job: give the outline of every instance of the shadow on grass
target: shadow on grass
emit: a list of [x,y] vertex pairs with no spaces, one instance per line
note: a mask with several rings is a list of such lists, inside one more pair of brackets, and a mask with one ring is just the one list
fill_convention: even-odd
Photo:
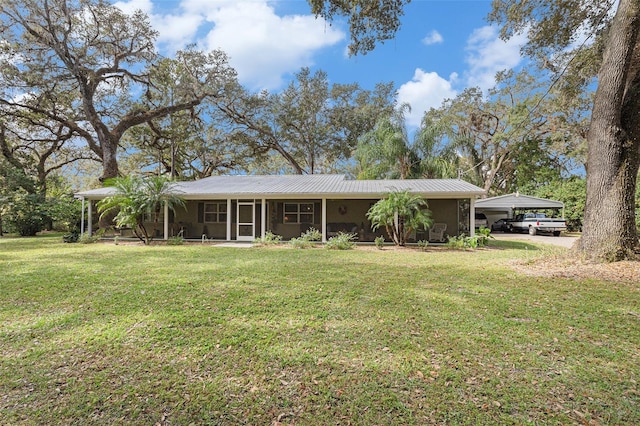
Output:
[[512,241],[496,240],[492,240],[489,244],[490,249],[491,248],[508,249],[519,250],[536,251],[540,251],[541,249],[539,245],[534,244],[521,241]]

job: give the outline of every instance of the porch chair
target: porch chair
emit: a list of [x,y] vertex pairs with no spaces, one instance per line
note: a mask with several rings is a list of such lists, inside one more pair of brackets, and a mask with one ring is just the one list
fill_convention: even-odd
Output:
[[447,228],[447,224],[445,223],[434,223],[432,227],[429,230],[429,241],[445,242],[445,236],[444,234]]

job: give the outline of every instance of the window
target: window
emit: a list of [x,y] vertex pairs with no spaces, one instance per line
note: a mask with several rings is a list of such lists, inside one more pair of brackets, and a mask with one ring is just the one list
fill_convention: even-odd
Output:
[[314,203],[284,203],[284,223],[314,223]]
[[218,202],[216,203],[205,203],[204,208],[204,223],[226,223],[227,219],[227,202]]

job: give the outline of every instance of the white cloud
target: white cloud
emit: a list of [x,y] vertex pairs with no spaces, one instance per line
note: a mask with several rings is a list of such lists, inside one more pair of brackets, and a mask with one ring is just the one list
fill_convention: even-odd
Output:
[[398,104],[407,103],[411,104],[411,113],[406,116],[408,126],[419,126],[425,111],[431,108],[437,108],[441,106],[442,102],[446,99],[455,97],[458,93],[452,88],[457,79],[457,74],[452,74],[448,80],[441,77],[435,72],[426,72],[419,68],[416,69],[412,80],[401,85],[398,91]]
[[422,43],[426,45],[430,45],[443,43],[444,39],[442,35],[436,30],[432,30],[429,34],[422,39]]
[[[455,87],[480,87],[483,91],[495,86],[495,76],[498,71],[515,67],[521,63],[520,47],[526,42],[526,35],[516,36],[506,42],[499,39],[498,28],[490,26],[486,26],[474,30],[468,39],[466,47],[467,55],[465,61],[468,67],[462,74],[463,78],[459,79],[458,74],[454,73],[447,79],[442,77],[435,72],[426,72],[420,68],[416,69],[412,80],[403,84],[398,91],[398,103],[410,103],[412,110],[407,117],[407,124],[411,126],[419,126],[425,111],[431,108],[439,108],[445,99],[454,98],[458,93]],[[422,40],[424,44],[437,42],[439,34],[435,30]]]
[[505,42],[499,38],[499,31],[497,27],[491,26],[487,26],[476,29],[468,39],[466,49],[468,53],[466,61],[470,68],[465,72],[465,77],[467,85],[473,87],[479,87],[484,90],[491,88],[495,85],[495,74],[499,71],[506,69],[510,69],[516,66],[520,63],[522,58],[520,52],[521,47],[526,43],[526,35],[517,35]]
[[282,17],[275,14],[273,8],[263,1],[240,2],[229,3],[217,8],[209,8],[207,19],[216,23],[213,28],[207,35],[204,43],[207,49],[220,48],[229,54],[231,63],[238,72],[241,80],[250,86],[262,88],[274,88],[281,85],[283,75],[313,64],[312,56],[320,49],[333,45],[344,39],[345,34],[310,15],[291,15]]
[[127,1],[119,1],[114,3],[114,6],[118,7],[125,13],[131,15],[137,10],[141,10],[146,13],[150,14],[153,8],[152,0],[129,0]]
[[336,44],[345,38],[344,32],[311,15],[296,15],[278,16],[268,0],[182,0],[177,7],[170,10],[163,9],[161,0],[138,0],[123,0],[115,4],[129,14],[139,8],[149,14],[153,27],[160,32],[158,40],[161,49],[171,54],[191,43],[196,43],[201,48],[207,50],[222,49],[229,55],[231,65],[235,68],[242,83],[254,89],[273,89],[282,86],[282,76],[298,71],[301,67],[313,65],[313,57],[319,50]]
[[113,4],[131,16],[137,10],[141,10],[148,15],[154,29],[159,33],[157,41],[160,46],[171,54],[178,50],[195,41],[195,37],[204,19],[202,14],[193,12],[184,8],[178,8],[178,14],[170,13],[153,13],[156,9],[152,0],[121,0]]
[[183,48],[190,43],[194,42],[198,31],[204,19],[201,15],[189,12],[181,14],[152,15],[151,20],[155,29],[159,31],[158,43],[168,50],[172,53]]

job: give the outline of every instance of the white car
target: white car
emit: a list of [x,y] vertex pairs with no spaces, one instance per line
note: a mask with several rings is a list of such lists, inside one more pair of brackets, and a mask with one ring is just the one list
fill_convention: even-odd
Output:
[[477,229],[481,227],[489,228],[488,227],[488,220],[485,214],[476,212],[475,215],[475,228]]

